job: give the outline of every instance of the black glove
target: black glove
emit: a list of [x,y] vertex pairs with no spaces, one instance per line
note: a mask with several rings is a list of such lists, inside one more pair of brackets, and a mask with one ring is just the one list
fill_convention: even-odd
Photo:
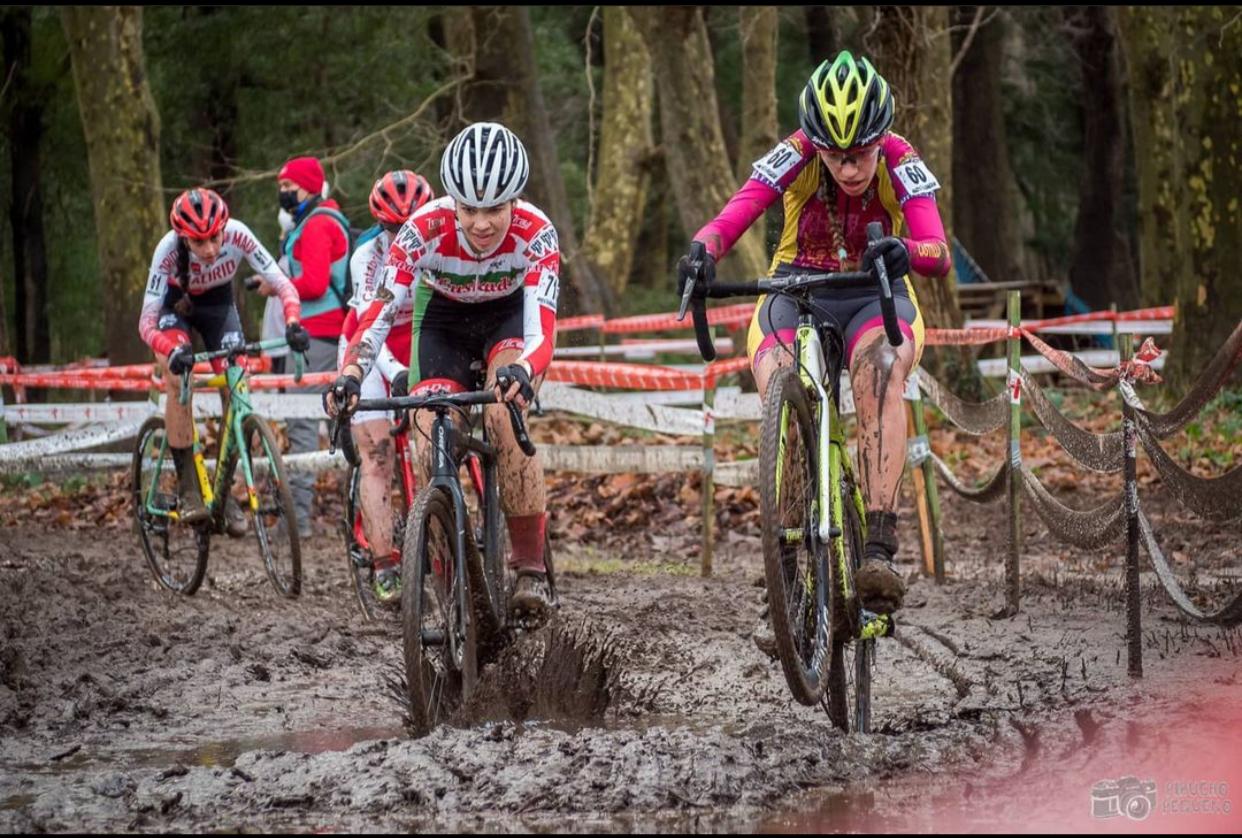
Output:
[[193,357],[193,350],[191,346],[187,344],[181,344],[174,349],[168,356],[168,367],[170,372],[174,375],[180,375],[191,370],[194,364]]
[[352,376],[341,374],[335,381],[330,389],[324,392],[323,397],[324,412],[328,412],[329,399],[333,400],[340,411],[345,411],[352,400],[356,397],[360,397],[361,391],[361,382]]
[[503,393],[508,391],[511,384],[516,381],[519,385],[519,395],[528,402],[533,400],[534,394],[529,375],[525,367],[520,364],[512,364],[496,369],[496,382]]
[[697,287],[694,292],[694,296],[700,298],[705,297],[710,286],[715,281],[716,261],[714,257],[707,252],[705,244],[698,241],[693,241],[690,247],[689,254],[680,259],[678,265],[678,280],[677,293],[680,298],[684,293],[686,282],[695,282]]
[[399,398],[409,396],[409,373],[408,369],[402,368],[393,378],[390,383],[390,396],[394,398]]
[[870,243],[864,253],[861,264],[862,270],[868,272],[872,271],[874,263],[877,257],[882,259],[891,282],[908,274],[910,270],[910,260],[909,253],[904,241],[899,237],[888,236]]
[[292,351],[299,352],[305,352],[309,350],[310,342],[310,338],[309,334],[299,322],[292,322],[287,325],[285,337],[289,347]]

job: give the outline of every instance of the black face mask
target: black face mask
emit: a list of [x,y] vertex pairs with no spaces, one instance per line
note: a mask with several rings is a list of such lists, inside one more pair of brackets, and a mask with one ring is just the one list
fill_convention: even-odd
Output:
[[298,190],[279,190],[278,197],[280,207],[291,213],[295,211],[301,202],[298,197]]

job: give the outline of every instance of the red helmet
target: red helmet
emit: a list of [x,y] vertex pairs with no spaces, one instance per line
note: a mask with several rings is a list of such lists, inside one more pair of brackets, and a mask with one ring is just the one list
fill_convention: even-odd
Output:
[[181,236],[192,239],[210,239],[223,229],[230,217],[227,205],[217,193],[209,189],[199,188],[185,191],[174,200],[170,214],[170,219],[173,230]]
[[370,210],[373,217],[382,223],[401,224],[416,210],[434,197],[433,189],[424,177],[409,170],[396,170],[386,174],[376,181],[370,194]]

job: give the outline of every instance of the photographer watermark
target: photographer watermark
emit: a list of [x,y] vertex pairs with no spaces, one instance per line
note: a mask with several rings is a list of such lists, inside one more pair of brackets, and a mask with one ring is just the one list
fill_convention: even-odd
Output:
[[1160,786],[1153,780],[1141,780],[1133,776],[1126,776],[1116,780],[1101,780],[1091,789],[1091,814],[1097,818],[1111,818],[1124,816],[1137,821],[1145,820],[1154,812],[1173,815],[1182,814],[1231,814],[1232,806],[1228,796],[1229,784],[1223,781],[1172,781]]

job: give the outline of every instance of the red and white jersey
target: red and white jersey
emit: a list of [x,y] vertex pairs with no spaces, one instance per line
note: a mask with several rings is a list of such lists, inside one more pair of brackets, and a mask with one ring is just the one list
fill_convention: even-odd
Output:
[[[359,324],[367,309],[374,300],[380,287],[384,266],[393,237],[385,230],[381,229],[375,236],[358,247],[351,256],[350,270],[353,286],[353,294],[348,303],[350,308],[339,341],[337,364],[339,369],[344,366],[344,357],[350,341],[356,332]],[[384,346],[377,360],[380,374],[389,381],[409,363],[401,361],[393,353],[394,342],[408,354],[409,344],[409,332],[413,315],[412,303],[408,301],[397,313]]]
[[533,376],[543,372],[552,358],[559,284],[560,254],[556,230],[546,215],[531,203],[519,200],[514,205],[510,227],[496,247],[486,254],[475,254],[456,218],[455,200],[449,195],[423,205],[399,230],[388,252],[381,284],[346,353],[345,363],[355,363],[367,372],[397,317],[409,304],[419,308],[411,285],[465,304],[501,299],[515,293],[524,293],[524,344],[521,359],[529,364]]
[[142,339],[157,352],[166,354],[176,345],[160,334],[158,327],[160,313],[171,289],[179,289],[192,297],[231,283],[244,259],[269,284],[275,289],[282,303],[286,321],[299,319],[300,303],[297,291],[287,276],[249,228],[239,220],[231,218],[226,224],[220,252],[211,263],[203,263],[190,250],[187,261],[188,287],[183,288],[178,268],[178,234],[171,230],[162,238],[154,253],[140,315],[139,328]]

